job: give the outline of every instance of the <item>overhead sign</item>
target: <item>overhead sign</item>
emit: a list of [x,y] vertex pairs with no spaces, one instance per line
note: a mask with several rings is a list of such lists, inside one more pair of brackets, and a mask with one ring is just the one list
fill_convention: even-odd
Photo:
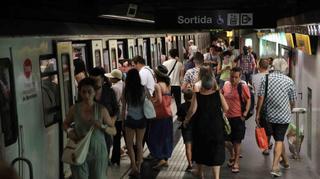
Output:
[[193,11],[189,12],[183,11],[184,12],[161,11],[156,15],[155,19],[156,25],[160,28],[187,28],[208,29],[221,28],[225,29],[246,28],[252,28],[267,27],[269,28],[276,27],[276,17],[271,17],[265,20],[265,15],[261,12],[245,12],[229,10],[219,10],[215,11],[203,11],[197,12]]

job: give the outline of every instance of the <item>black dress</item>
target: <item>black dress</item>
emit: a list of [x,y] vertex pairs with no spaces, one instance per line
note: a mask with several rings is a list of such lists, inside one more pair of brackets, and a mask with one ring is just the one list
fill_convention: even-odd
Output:
[[211,94],[207,95],[196,93],[196,98],[198,106],[193,119],[193,132],[192,130],[193,138],[193,159],[196,163],[205,165],[210,166],[217,166],[222,165],[225,160],[224,129],[224,122],[222,116],[220,95],[218,91]]

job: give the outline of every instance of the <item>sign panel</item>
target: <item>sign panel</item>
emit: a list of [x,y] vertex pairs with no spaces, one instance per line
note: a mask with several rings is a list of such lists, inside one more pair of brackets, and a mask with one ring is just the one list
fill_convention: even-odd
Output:
[[181,11],[183,12],[163,11],[159,11],[155,17],[155,21],[158,28],[175,28],[209,29],[216,29],[220,28],[225,29],[232,29],[255,28],[272,28],[276,27],[276,17],[265,18],[265,14],[263,12],[257,11],[248,12],[235,10],[218,10],[214,11],[193,11],[189,12]]

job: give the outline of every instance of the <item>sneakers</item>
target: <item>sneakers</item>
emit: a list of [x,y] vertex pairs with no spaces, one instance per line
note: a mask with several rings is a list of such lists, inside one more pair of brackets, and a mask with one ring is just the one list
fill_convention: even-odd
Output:
[[283,175],[282,174],[280,170],[273,170],[269,173],[275,177],[279,177]]

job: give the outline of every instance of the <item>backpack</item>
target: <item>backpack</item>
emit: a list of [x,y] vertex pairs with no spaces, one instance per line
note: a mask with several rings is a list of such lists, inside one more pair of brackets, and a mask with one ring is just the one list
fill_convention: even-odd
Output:
[[[250,93],[250,102],[251,102],[249,110],[247,115],[245,119],[246,120],[248,120],[254,113],[254,103],[255,105],[254,91],[253,87],[250,85],[248,85]],[[241,82],[240,82],[237,87],[238,93],[240,97],[241,109],[242,114],[245,110],[246,105],[246,101],[243,99],[242,94],[242,85],[245,83]]]

